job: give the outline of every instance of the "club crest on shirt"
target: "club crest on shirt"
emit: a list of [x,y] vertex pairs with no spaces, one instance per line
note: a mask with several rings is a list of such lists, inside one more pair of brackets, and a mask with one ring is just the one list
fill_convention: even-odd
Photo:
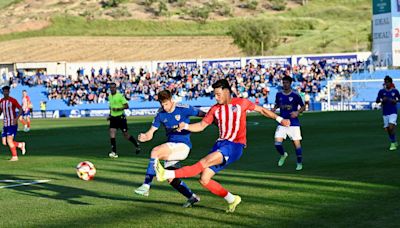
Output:
[[232,106],[232,110],[233,112],[237,112],[237,110],[238,110],[236,106]]
[[178,122],[181,118],[181,116],[179,115],[175,115],[175,118]]
[[293,101],[293,97],[289,97],[289,101],[292,102]]

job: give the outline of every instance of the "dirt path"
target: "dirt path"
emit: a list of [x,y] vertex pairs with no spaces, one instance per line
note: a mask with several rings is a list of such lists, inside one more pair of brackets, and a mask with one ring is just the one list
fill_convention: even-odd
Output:
[[50,61],[98,61],[102,60],[125,61],[159,60],[176,59],[216,58],[244,56],[240,49],[232,44],[232,39],[229,37],[219,36],[206,37],[201,37],[45,37],[33,38],[0,42],[0,62]]

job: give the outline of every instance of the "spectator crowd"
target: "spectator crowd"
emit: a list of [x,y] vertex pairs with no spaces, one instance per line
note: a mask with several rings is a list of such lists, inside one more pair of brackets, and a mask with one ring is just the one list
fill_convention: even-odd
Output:
[[[326,59],[306,65],[292,66],[283,66],[278,64],[273,66],[265,66],[259,65],[255,62],[251,62],[243,68],[213,67],[207,65],[186,67],[171,64],[159,65],[154,73],[142,68],[138,69],[123,67],[114,69],[102,68],[96,70],[92,68],[88,70],[81,68],[76,72],[76,77],[61,75],[46,75],[40,72],[35,75],[28,76],[19,71],[10,83],[13,87],[19,84],[31,86],[44,85],[47,89],[47,95],[50,100],[57,99],[62,99],[69,105],[77,105],[85,103],[106,103],[108,92],[108,84],[114,81],[127,100],[149,101],[156,100],[157,93],[165,88],[171,90],[174,96],[186,100],[198,99],[200,97],[213,97],[211,84],[220,79],[225,78],[229,80],[236,97],[253,98],[260,103],[268,103],[268,96],[271,87],[281,88],[281,79],[285,76],[291,76],[294,80],[294,87],[304,99],[316,98],[320,100],[325,98],[319,96],[325,81],[334,77],[347,77],[355,71],[365,69],[362,62],[353,63],[344,65],[336,64],[327,64]],[[273,102],[274,98],[269,100]]]

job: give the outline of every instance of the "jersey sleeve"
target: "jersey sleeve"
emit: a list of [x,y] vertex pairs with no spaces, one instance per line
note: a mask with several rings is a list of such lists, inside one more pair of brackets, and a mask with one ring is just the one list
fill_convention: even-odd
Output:
[[195,108],[192,106],[188,106],[188,108],[186,110],[187,115],[190,116],[198,116],[199,114],[199,109]]
[[280,106],[279,101],[279,93],[276,93],[275,100],[275,105]]
[[214,115],[217,108],[217,106],[213,105],[215,106],[212,106],[210,110],[209,110],[205,116],[202,121],[203,121],[208,124],[212,124],[214,120]]
[[253,111],[255,109],[255,105],[254,103],[247,99],[243,99],[243,103],[245,110],[248,110]]
[[161,124],[161,120],[160,113],[157,113],[157,114],[153,120],[152,125],[153,127],[158,128],[159,128]]
[[19,104],[17,100],[13,99],[12,98],[11,102],[13,105],[15,107],[19,109],[22,108],[20,104]]
[[298,93],[297,95],[297,104],[301,106],[302,108],[304,105],[304,103],[300,95]]
[[120,98],[121,104],[127,104],[128,102],[125,97],[124,95],[120,94]]
[[378,93],[376,100],[376,102],[380,102],[383,98],[382,94],[382,90],[381,89]]

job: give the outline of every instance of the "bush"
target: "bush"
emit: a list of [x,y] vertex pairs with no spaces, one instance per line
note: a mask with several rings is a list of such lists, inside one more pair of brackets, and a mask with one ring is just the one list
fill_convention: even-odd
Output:
[[132,16],[130,12],[128,11],[126,7],[122,8],[117,8],[113,9],[109,12],[105,13],[105,14],[114,18],[114,19],[118,19],[124,17],[128,17]]
[[101,4],[103,8],[114,8],[120,6],[118,5],[124,1],[122,0],[104,0],[100,2],[102,3]]
[[[257,55],[264,54],[261,52],[267,50],[276,45],[277,34],[277,27],[275,23],[271,21],[261,20],[254,20],[252,21],[244,21],[237,24],[231,27],[229,33],[232,37],[234,39],[234,43],[240,47],[246,54],[251,55]],[[263,50],[261,49],[263,45]]]
[[164,15],[168,12],[168,8],[166,2],[164,0],[160,0],[159,2],[157,11],[155,12],[156,16],[160,16]]
[[233,14],[233,9],[227,5],[225,5],[218,11],[221,16],[232,16]]
[[250,10],[255,10],[257,7],[259,2],[257,1],[259,0],[247,0],[245,6],[245,8],[252,9]]
[[203,6],[201,7],[195,7],[191,10],[190,11],[190,16],[195,19],[199,20],[200,22],[205,23],[208,18],[211,11],[211,9],[207,6]]
[[278,11],[282,11],[286,9],[286,0],[271,0],[271,5],[272,3],[271,7],[272,9]]

